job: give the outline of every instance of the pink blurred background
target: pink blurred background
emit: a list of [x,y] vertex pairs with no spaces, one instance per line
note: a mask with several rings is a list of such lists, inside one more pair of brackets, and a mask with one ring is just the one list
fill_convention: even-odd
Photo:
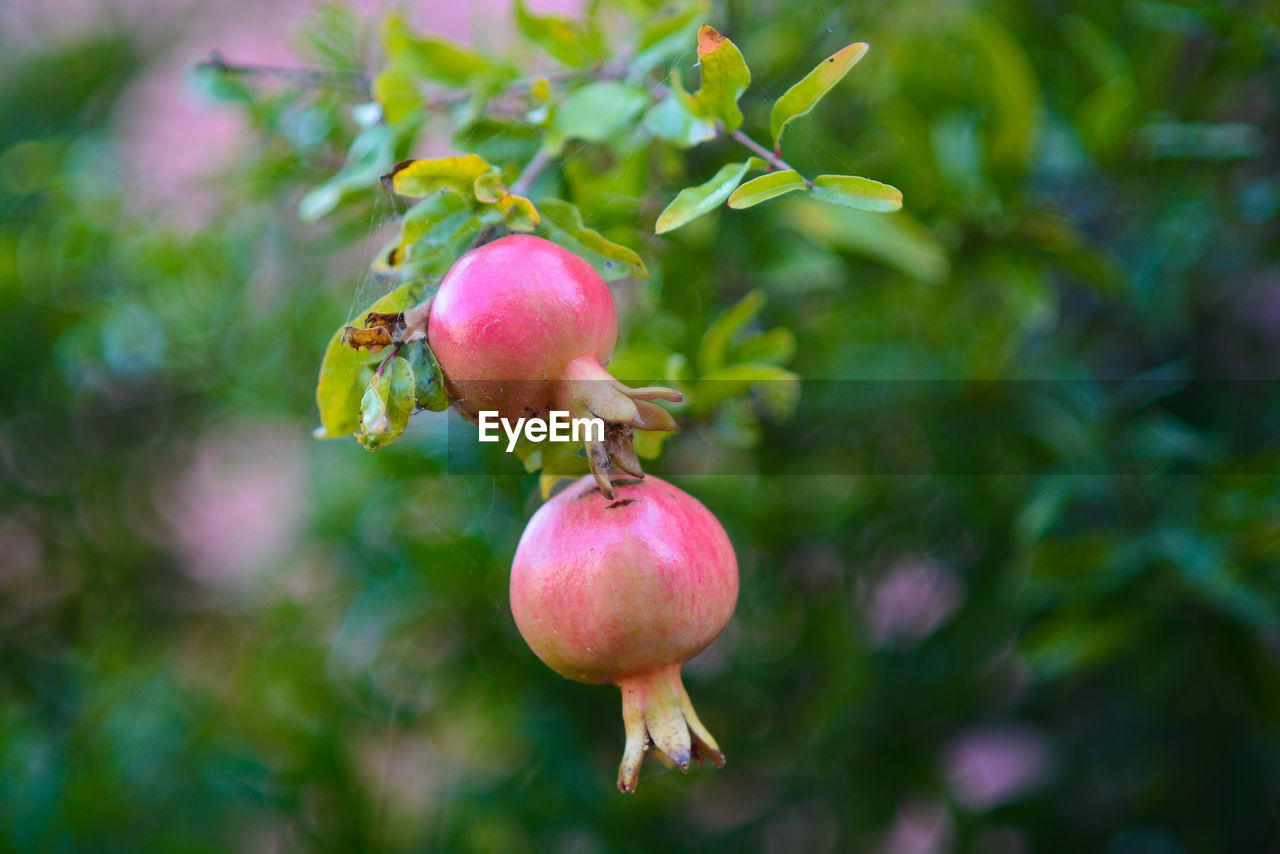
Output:
[[[119,22],[153,52],[147,69],[123,99],[119,112],[128,182],[137,188],[136,200],[142,212],[153,213],[161,209],[190,220],[208,207],[215,190],[207,181],[246,140],[244,122],[234,111],[199,102],[183,85],[185,69],[217,50],[228,63],[293,67],[301,64],[290,47],[300,21],[323,3],[312,0],[23,0],[0,3],[0,24],[11,45],[34,47],[104,30],[105,22]],[[343,0],[372,29],[383,13],[398,9],[421,32],[501,51],[510,36],[509,0],[490,0],[393,2],[389,0]],[[581,0],[529,0],[528,7],[536,13],[576,14],[582,5]]]

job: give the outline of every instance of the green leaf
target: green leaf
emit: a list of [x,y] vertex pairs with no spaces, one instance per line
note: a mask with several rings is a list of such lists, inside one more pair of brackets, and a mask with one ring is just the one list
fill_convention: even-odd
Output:
[[441,39],[415,35],[399,13],[390,13],[382,22],[381,37],[390,65],[399,67],[410,75],[457,88],[468,86],[478,75],[505,73],[504,69],[477,53],[461,46]]
[[361,433],[356,437],[368,451],[376,451],[394,442],[404,431],[415,407],[415,381],[413,369],[405,358],[397,356],[372,378],[361,400]]
[[655,226],[655,233],[662,234],[682,226],[692,220],[707,213],[726,200],[750,169],[765,168],[766,164],[753,156],[746,162],[725,164],[708,182],[682,190],[658,217]]
[[382,177],[382,182],[399,195],[422,198],[442,189],[447,189],[466,195],[473,194],[476,179],[493,168],[486,160],[474,154],[460,156],[401,161],[394,166],[390,172]]
[[401,120],[407,116],[423,102],[423,96],[417,84],[416,78],[404,66],[396,64],[389,66],[376,74],[372,82],[371,92],[374,99],[379,105],[386,120],[393,123]]
[[695,395],[691,402],[696,410],[703,413],[711,411],[720,404],[753,390],[757,392],[771,417],[778,418],[785,417],[793,411],[798,401],[800,388],[798,375],[777,365],[762,363],[739,363],[703,375],[695,385]]
[[558,483],[566,479],[576,479],[589,472],[590,468],[586,457],[576,455],[561,455],[556,457],[543,467],[539,479],[539,487],[543,501],[547,500]]
[[699,29],[697,46],[701,75],[701,87],[696,97],[709,112],[721,120],[729,132],[741,127],[743,116],[736,102],[750,83],[750,73],[740,51],[734,43],[709,26],[704,25]]
[[903,211],[889,215],[836,208],[799,200],[786,202],[781,219],[818,245],[839,251],[855,253],[878,260],[922,281],[935,283],[945,280],[949,274],[949,261],[945,250],[929,230]]
[[897,211],[902,205],[902,194],[898,189],[890,185],[857,176],[839,175],[822,175],[814,179],[813,195],[820,200],[854,209],[877,212]]
[[[322,425],[312,434],[319,438],[341,438],[351,435],[360,425],[360,403],[362,392],[361,373],[369,357],[368,353],[350,348],[343,343],[341,328],[330,340],[321,365],[317,388],[317,401]],[[424,286],[423,282],[415,281],[401,285],[384,296],[359,315],[361,319],[370,312],[395,313],[411,307],[419,302]]]
[[515,161],[528,162],[542,145],[538,130],[523,122],[514,122],[482,117],[456,130],[451,141],[456,149],[475,153],[492,163]]
[[703,374],[717,370],[724,366],[727,360],[730,342],[739,332],[759,314],[766,301],[764,291],[754,290],[723,312],[710,324],[699,345],[696,357],[697,366]]
[[1035,69],[1020,38],[994,17],[975,12],[967,16],[967,37],[972,44],[976,78],[988,83],[984,96],[984,133],[990,140],[989,155],[993,166],[1000,170],[1024,168],[1032,152],[1039,113],[1037,106],[1039,94]]
[[541,470],[565,470],[579,473],[574,463],[570,462],[566,464],[565,460],[579,459],[585,462],[586,458],[582,456],[583,443],[570,440],[534,442],[522,435],[517,441],[513,453],[522,463],[526,472],[531,473]]
[[446,272],[484,226],[466,198],[450,192],[436,194],[414,205],[405,215],[397,255],[390,267],[406,278],[425,277],[434,278]]
[[252,91],[234,75],[211,63],[201,63],[194,66],[186,73],[184,82],[189,88],[200,96],[214,102],[230,103],[234,102],[251,103],[254,98]]
[[426,278],[436,279],[444,275],[484,229],[486,224],[479,216],[471,213],[447,221],[412,246],[400,272],[401,279]]
[[795,118],[807,114],[845,75],[867,52],[868,44],[859,42],[847,46],[826,59],[784,93],[775,103],[771,113],[770,124],[775,147],[779,145],[787,124]]
[[573,251],[602,259],[605,279],[618,278],[617,272],[628,270],[638,278],[648,278],[648,272],[643,261],[637,253],[626,247],[608,240],[598,232],[586,226],[577,207],[566,201],[555,198],[543,198],[538,201],[543,226],[555,242]]
[[390,377],[384,374],[373,377],[361,400],[361,431],[368,436],[376,436],[390,431],[390,419],[388,413],[388,396],[390,389]]
[[401,248],[407,250],[428,237],[431,233],[461,216],[469,216],[472,212],[471,207],[466,198],[454,193],[441,193],[437,192],[416,203],[405,212],[401,224]]
[[437,192],[410,207],[403,217],[400,237],[381,250],[375,258],[372,268],[375,273],[398,275],[407,278],[417,275],[428,275],[445,271],[432,263],[440,253],[449,255],[445,268],[450,266],[461,248],[469,239],[468,234],[471,227],[478,231],[480,227],[476,214],[467,198],[452,192]]
[[788,364],[794,357],[797,347],[797,341],[794,333],[786,328],[779,327],[758,333],[743,340],[735,349],[736,356],[744,362],[763,362],[780,365]]
[[524,36],[562,64],[571,67],[583,67],[606,57],[607,53],[601,34],[594,26],[585,25],[581,22],[556,16],[544,16],[531,14],[522,0],[514,0],[514,15],[517,27]]
[[650,70],[673,60],[684,52],[689,41],[694,35],[699,20],[704,19],[710,10],[709,0],[697,0],[682,7],[664,9],[654,14],[646,15],[635,42],[635,55],[631,61],[632,73],[642,76]]
[[633,437],[634,447],[637,455],[643,459],[655,459],[659,457],[665,440],[676,434],[666,431],[635,430]]
[[656,137],[672,142],[681,147],[691,147],[716,137],[715,121],[703,106],[683,88],[678,72],[673,70],[669,77],[670,93],[650,109],[644,118],[644,127]]
[[373,189],[380,174],[395,157],[396,132],[388,125],[378,124],[361,131],[354,139],[341,169],[327,181],[307,193],[299,203],[299,216],[303,222],[312,223],[329,213],[345,198],[354,193]]
[[804,179],[795,170],[785,170],[766,174],[753,179],[739,186],[728,198],[729,207],[737,209],[748,208],[792,191],[805,189]]
[[353,64],[353,58],[362,54],[366,34],[360,20],[353,11],[345,5],[334,3],[321,3],[316,5],[294,25],[294,48],[299,58],[322,67],[335,68],[350,68]]
[[644,90],[616,81],[605,80],[587,84],[573,91],[558,105],[552,118],[548,147],[558,151],[566,139],[575,138],[587,141],[602,141],[614,135],[635,119],[648,103],[648,96]]
[[420,340],[408,343],[405,348],[415,381],[414,394],[417,407],[432,411],[443,411],[449,407],[450,400],[444,384],[443,373],[432,351],[425,341]]

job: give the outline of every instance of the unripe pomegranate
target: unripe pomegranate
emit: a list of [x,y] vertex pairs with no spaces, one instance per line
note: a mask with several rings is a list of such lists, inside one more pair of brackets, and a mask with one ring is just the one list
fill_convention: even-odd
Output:
[[657,478],[618,481],[616,501],[601,501],[591,476],[583,477],[542,506],[527,525],[516,550],[510,582],[511,605],[516,624],[531,649],[553,670],[576,681],[621,687],[626,744],[617,782],[623,792],[635,792],[643,759],[648,753],[687,772],[691,759],[706,758],[723,767],[724,757],[712,736],[699,721],[680,679],[680,665],[706,647],[722,631],[732,614],[739,589],[736,557],[722,525],[696,498]]
[[601,417],[607,424],[605,440],[586,443],[588,460],[601,491],[610,499],[614,496],[607,473],[611,465],[638,478],[644,475],[633,448],[632,429],[676,430],[675,421],[651,399],[682,400],[679,392],[662,387],[630,389],[604,370],[616,344],[618,329],[614,300],[605,282],[584,259],[543,238],[512,234],[464,254],[447,273],[429,308],[427,341],[441,367],[453,405],[473,422],[481,411],[494,411],[513,422],[520,417],[546,418],[551,410],[568,412],[572,418]]

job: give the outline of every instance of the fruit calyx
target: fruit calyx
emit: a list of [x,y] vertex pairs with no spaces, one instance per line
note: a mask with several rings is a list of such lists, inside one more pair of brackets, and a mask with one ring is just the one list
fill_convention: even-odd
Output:
[[584,443],[590,470],[603,495],[611,501],[616,495],[611,480],[611,468],[638,478],[645,476],[634,446],[634,429],[662,431],[675,431],[679,428],[668,412],[650,401],[660,399],[672,402],[681,402],[684,396],[678,391],[663,387],[630,388],[612,377],[599,362],[590,356],[583,356],[569,362],[564,369],[564,394],[554,394],[553,404],[577,418],[600,417],[605,423],[604,439],[587,438]]
[[621,690],[626,741],[617,784],[620,791],[630,794],[636,791],[644,758],[650,754],[668,767],[677,767],[686,774],[692,761],[708,760],[718,767],[725,766],[725,758],[711,734],[697,717],[680,677],[680,663],[675,663],[650,673],[620,679],[617,684]]

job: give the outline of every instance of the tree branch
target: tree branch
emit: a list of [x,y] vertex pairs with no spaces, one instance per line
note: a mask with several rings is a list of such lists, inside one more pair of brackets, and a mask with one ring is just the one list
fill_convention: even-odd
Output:
[[[768,149],[754,140],[740,129],[736,129],[727,135],[767,162],[774,171],[780,170],[795,171],[799,173],[776,153]],[[801,176],[807,186],[812,187],[812,182],[808,179]],[[718,127],[723,133],[724,129],[723,123],[717,122]]]
[[527,165],[515,182],[510,186],[510,192],[515,195],[525,196],[534,182],[540,175],[553,161],[553,155],[544,147],[540,147],[537,152]]
[[309,86],[343,88],[354,89],[366,94],[371,90],[371,78],[366,72],[357,70],[346,71],[239,64],[228,63],[216,49],[210,53],[209,58],[198,63],[197,67],[235,75],[269,77],[293,80]]

